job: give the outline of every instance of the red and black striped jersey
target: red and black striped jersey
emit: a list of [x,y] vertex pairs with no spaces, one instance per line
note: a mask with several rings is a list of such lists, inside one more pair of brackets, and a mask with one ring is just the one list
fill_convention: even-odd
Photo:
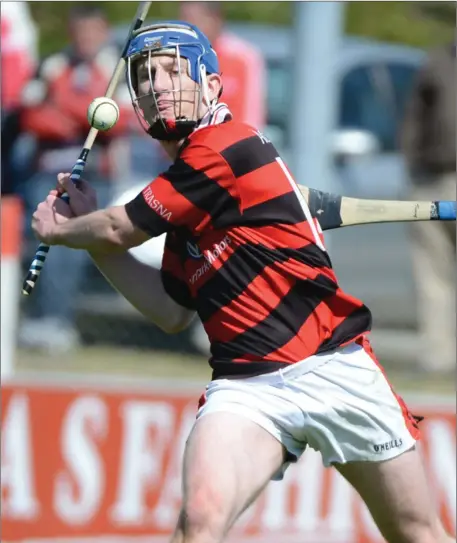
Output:
[[162,280],[167,293],[182,306],[196,310],[210,339],[213,378],[237,375],[252,375],[269,372],[353,341],[371,328],[371,313],[362,302],[343,291],[339,286],[325,247],[321,229],[308,207],[290,173],[270,141],[248,125],[231,121],[197,130],[186,140],[172,166],[148,185],[125,209],[136,226],[153,237],[167,232],[162,268]]

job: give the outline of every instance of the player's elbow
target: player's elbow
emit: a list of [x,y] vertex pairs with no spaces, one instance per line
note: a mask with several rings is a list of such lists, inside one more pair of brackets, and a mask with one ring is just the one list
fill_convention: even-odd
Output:
[[196,313],[193,311],[187,310],[179,306],[179,309],[174,311],[172,315],[169,316],[169,318],[163,320],[159,323],[156,323],[164,332],[171,335],[179,333],[185,330],[190,324],[194,318]]
[[176,334],[184,330],[187,326],[182,327],[182,326],[177,325],[168,323],[164,324],[165,323],[161,323],[159,326],[160,329],[167,334],[172,335]]
[[123,205],[109,208],[105,211],[108,217],[108,222],[109,226],[106,235],[108,241],[113,252],[121,252],[140,245],[149,239],[149,236],[142,231],[135,227],[126,213]]

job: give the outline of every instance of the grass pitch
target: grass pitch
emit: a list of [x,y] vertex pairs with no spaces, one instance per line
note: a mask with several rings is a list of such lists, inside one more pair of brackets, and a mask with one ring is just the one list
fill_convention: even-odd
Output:
[[[18,349],[16,364],[17,372],[51,373],[60,374],[63,378],[66,373],[90,377],[96,375],[103,375],[151,380],[156,379],[178,380],[199,383],[207,382],[211,376],[211,370],[205,357],[196,355],[173,353],[165,351],[128,349],[100,346],[82,347],[72,352],[63,354],[55,354],[34,352]],[[455,377],[444,376],[422,375],[405,366],[397,367],[393,361],[387,361],[385,365],[388,377],[399,394],[410,392],[429,393],[447,396],[451,395],[455,396]]]

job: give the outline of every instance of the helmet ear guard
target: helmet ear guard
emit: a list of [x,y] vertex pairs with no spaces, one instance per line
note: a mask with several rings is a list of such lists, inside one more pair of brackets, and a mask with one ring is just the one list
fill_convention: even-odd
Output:
[[[127,66],[127,81],[134,108],[141,125],[148,134],[155,139],[166,141],[180,140],[188,136],[193,132],[200,121],[199,114],[200,105],[204,103],[212,112],[221,94],[210,102],[207,75],[220,72],[217,57],[206,36],[194,25],[178,21],[171,21],[144,27],[135,32],[126,54]],[[146,119],[139,105],[138,84],[136,69],[136,62],[146,56],[150,57],[163,54],[175,54],[178,60],[184,57],[187,61],[189,75],[198,85],[193,118],[188,118],[180,115],[182,86],[178,89],[169,89],[173,95],[173,99],[177,105],[176,93],[179,98],[179,112],[174,119],[165,119],[158,112],[158,118],[152,125]],[[150,94],[157,105],[156,93],[152,90]],[[149,66],[150,86],[153,90],[153,82]]]

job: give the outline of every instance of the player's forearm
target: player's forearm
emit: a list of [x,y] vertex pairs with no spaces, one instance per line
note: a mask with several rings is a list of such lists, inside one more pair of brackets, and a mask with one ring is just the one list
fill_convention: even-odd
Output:
[[142,314],[167,333],[176,333],[186,328],[196,313],[177,304],[166,292],[163,286],[160,271],[138,261],[130,253],[126,252],[122,254],[110,254],[90,253],[95,264],[108,281],[119,292]]
[[[113,207],[73,218],[60,225],[56,229],[53,237],[52,244],[61,245],[75,249],[83,249],[91,252],[110,253],[118,253],[138,244],[134,239],[134,230],[128,222],[123,219],[121,208]],[[141,241],[146,241],[146,237]]]

